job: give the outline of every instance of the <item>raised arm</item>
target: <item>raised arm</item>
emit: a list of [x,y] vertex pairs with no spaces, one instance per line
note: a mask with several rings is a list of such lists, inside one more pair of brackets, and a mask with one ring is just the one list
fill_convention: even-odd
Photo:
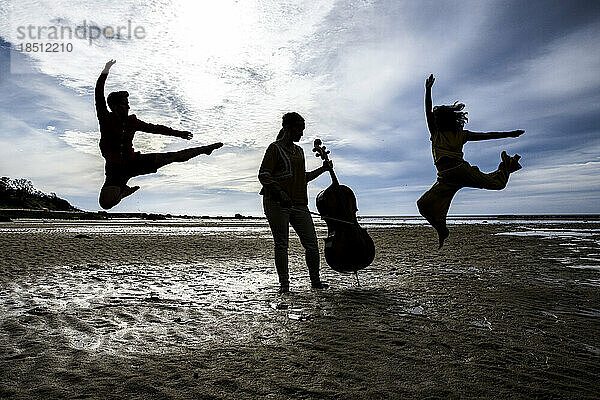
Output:
[[108,111],[104,94],[104,88],[107,77],[111,67],[117,62],[115,60],[111,60],[107,62],[96,83],[95,92],[95,103],[97,114],[100,117],[108,114]]
[[431,89],[435,80],[435,79],[432,73],[427,79],[425,85],[426,89],[425,98],[425,108],[427,123],[429,131],[433,134],[435,129],[435,125],[433,113],[432,108],[432,98]]
[[166,126],[157,124],[148,123],[141,120],[135,118],[136,122],[136,130],[155,134],[159,134],[169,136],[173,136],[189,140],[193,137],[192,133],[188,131],[184,131],[176,130]]
[[517,130],[505,132],[474,132],[466,130],[462,130],[465,134],[467,141],[476,141],[496,139],[507,138],[511,137],[515,138],[518,137],[525,132],[522,130]]

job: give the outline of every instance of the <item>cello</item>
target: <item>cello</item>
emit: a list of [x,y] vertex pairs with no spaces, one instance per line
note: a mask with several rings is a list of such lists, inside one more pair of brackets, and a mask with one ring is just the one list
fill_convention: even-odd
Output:
[[[328,230],[328,236],[324,239],[325,245],[325,258],[328,265],[334,270],[341,273],[355,273],[371,264],[375,255],[375,247],[373,241],[365,229],[358,224],[356,213],[358,209],[356,197],[351,189],[347,186],[340,184],[332,168],[329,171],[332,182],[330,186],[318,194],[316,198],[316,206],[321,216],[326,222]],[[313,151],[316,157],[320,157],[324,161],[329,161],[328,152],[320,139],[315,139]]]

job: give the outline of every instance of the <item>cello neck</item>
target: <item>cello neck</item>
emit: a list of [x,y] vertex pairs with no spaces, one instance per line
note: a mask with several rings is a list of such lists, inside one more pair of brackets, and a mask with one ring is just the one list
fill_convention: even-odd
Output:
[[[322,143],[321,139],[314,139],[314,145],[313,150],[316,156],[321,158],[323,161],[328,162],[329,160],[328,154],[330,153]],[[328,170],[332,181],[332,185],[339,185],[339,182],[335,173],[332,168],[331,170]]]
[[335,173],[333,170],[334,169],[328,170],[329,173],[332,181],[332,185],[339,185],[339,182]]

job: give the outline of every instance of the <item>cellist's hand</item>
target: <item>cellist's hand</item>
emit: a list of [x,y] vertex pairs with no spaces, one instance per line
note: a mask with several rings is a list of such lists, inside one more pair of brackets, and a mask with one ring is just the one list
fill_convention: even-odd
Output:
[[322,172],[327,171],[332,171],[333,169],[333,162],[330,160],[326,160],[328,161],[324,161],[322,167],[325,170]]
[[292,206],[292,201],[288,194],[284,191],[281,191],[280,194],[279,202],[282,208],[291,208]]

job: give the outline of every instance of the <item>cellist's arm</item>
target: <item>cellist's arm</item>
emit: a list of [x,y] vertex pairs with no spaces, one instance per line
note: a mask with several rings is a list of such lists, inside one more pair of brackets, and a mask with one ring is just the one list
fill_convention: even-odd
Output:
[[331,160],[327,161],[324,161],[322,166],[312,171],[310,171],[306,172],[306,181],[307,183],[315,179],[322,174],[327,171],[331,170],[333,168],[333,164]]

